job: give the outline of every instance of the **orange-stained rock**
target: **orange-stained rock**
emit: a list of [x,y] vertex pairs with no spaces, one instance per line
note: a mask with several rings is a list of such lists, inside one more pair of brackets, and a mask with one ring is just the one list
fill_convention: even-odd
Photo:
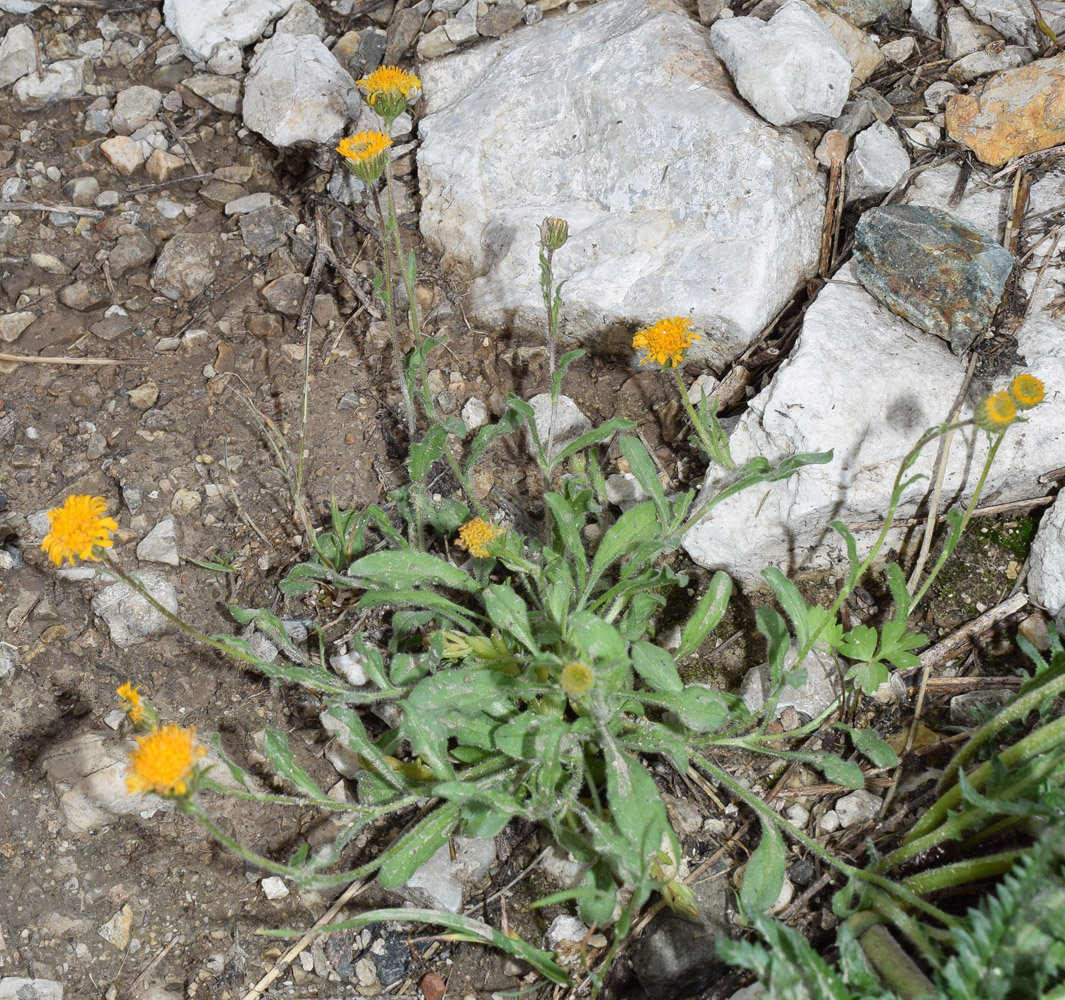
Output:
[[970,148],[981,161],[996,167],[1012,158],[1065,143],[1065,53],[1051,58],[1038,60],[1026,66],[997,73],[971,92],[951,98],[946,107],[946,125],[949,136]]

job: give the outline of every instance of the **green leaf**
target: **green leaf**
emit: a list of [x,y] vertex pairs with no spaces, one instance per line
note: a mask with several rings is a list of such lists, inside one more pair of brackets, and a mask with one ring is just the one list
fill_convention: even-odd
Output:
[[848,670],[845,676],[848,680],[853,680],[864,693],[871,694],[883,683],[887,681],[890,673],[888,667],[881,662],[854,663]]
[[406,786],[403,780],[393,771],[384,755],[369,737],[358,713],[346,706],[333,704],[320,717],[323,727],[349,749],[358,753],[383,781],[399,791],[404,790]]
[[843,634],[838,646],[839,652],[849,659],[867,662],[875,660],[877,641],[877,634],[875,629],[866,625],[858,625]]
[[660,647],[645,641],[632,643],[631,651],[632,661],[635,671],[654,692],[681,692],[684,686],[677,671],[676,663],[672,655]]
[[469,448],[469,455],[464,470],[464,474],[468,479],[488,448],[494,441],[513,432],[520,425],[520,416],[515,410],[511,409],[496,423],[487,425],[479,430]]
[[547,463],[547,471],[550,472],[574,455],[585,449],[592,447],[608,440],[617,433],[634,429],[637,425],[631,421],[618,418],[611,418],[598,427],[591,430],[580,436],[565,447]]
[[378,585],[395,589],[414,589],[435,584],[471,592],[478,590],[478,584],[468,573],[438,557],[413,550],[403,551],[381,551],[361,557],[349,566],[347,575],[369,590]]
[[314,799],[329,801],[328,797],[296,761],[289,746],[286,734],[272,728],[265,729],[264,751],[278,775],[290,782]]
[[657,535],[658,519],[657,511],[653,502],[648,501],[633,507],[623,513],[604,535],[595,553],[586,590],[590,589],[608,568],[633,550],[651,534]]
[[865,778],[860,766],[855,762],[842,760],[832,753],[820,753],[802,754],[804,759],[823,774],[826,779],[831,783],[854,789],[861,789],[865,787]]
[[768,648],[767,652],[771,678],[771,688],[777,688],[782,683],[785,658],[790,648],[791,640],[783,617],[772,608],[767,606],[759,606],[755,612],[756,628],[767,640]]
[[801,649],[806,649],[810,637],[809,628],[809,611],[797,587],[777,567],[770,567],[763,570],[763,576],[771,586],[793,627],[797,646]]
[[732,579],[725,573],[719,570],[714,575],[707,590],[700,599],[694,611],[684,627],[680,645],[675,655],[677,660],[682,659],[695,651],[720,622],[728,606],[732,591]]
[[884,624],[881,633],[879,657],[887,660],[900,670],[920,666],[920,658],[909,651],[921,647],[927,644],[927,638],[922,635],[907,631],[905,620],[892,620]]
[[666,499],[653,460],[643,443],[636,436],[624,435],[619,440],[619,448],[628,463],[631,472],[646,494],[651,497],[658,511],[659,519],[663,526],[669,523]]
[[[555,372],[552,377],[551,396],[553,400],[557,400],[560,394],[563,381],[571,364],[588,352],[579,349],[564,353],[558,360]],[[560,293],[565,281],[557,284],[554,310],[557,318],[557,311],[561,302]]]
[[358,604],[360,611],[382,606],[420,608],[431,611],[468,631],[477,631],[476,619],[484,620],[482,616],[468,610],[440,595],[428,590],[418,590],[398,589],[400,590],[370,591],[363,595]]
[[893,617],[896,621],[905,622],[909,614],[911,599],[902,570],[897,563],[887,563],[884,569],[885,574],[895,605],[895,613]]
[[774,905],[779,897],[784,882],[786,850],[782,837],[776,826],[761,819],[762,837],[759,845],[746,864],[740,897],[745,908],[752,913],[762,913]]
[[460,809],[458,804],[449,802],[439,806],[406,834],[387,853],[378,875],[378,881],[386,889],[396,888],[406,883],[418,868],[430,859],[447,840],[459,821]]
[[581,532],[584,522],[584,518],[565,497],[557,493],[550,492],[544,495],[544,502],[552,514],[554,525],[569,558],[576,569],[580,588],[583,589],[587,576],[588,564]]
[[878,768],[893,768],[899,764],[899,759],[894,751],[874,730],[867,728],[855,728],[837,721],[833,726],[847,732],[856,750]]
[[411,443],[409,450],[408,463],[408,469],[412,482],[421,483],[428,477],[431,465],[442,457],[446,445],[447,431],[442,423],[434,423],[427,430],[421,441]]
[[690,684],[677,694],[672,696],[670,707],[684,725],[696,733],[711,733],[718,729],[730,715],[726,700],[721,693],[696,684]]
[[857,544],[854,536],[845,523],[839,520],[832,520],[829,525],[844,539],[847,552],[849,567],[848,576],[842,588],[849,592],[857,582],[861,562],[857,554]]
[[493,584],[484,589],[483,598],[488,617],[496,627],[514,637],[531,653],[535,654],[540,651],[531,631],[526,605],[510,586]]
[[293,566],[289,569],[284,579],[278,585],[280,591],[287,596],[303,596],[315,590],[322,583],[323,573],[323,568],[319,563],[311,562],[304,562]]

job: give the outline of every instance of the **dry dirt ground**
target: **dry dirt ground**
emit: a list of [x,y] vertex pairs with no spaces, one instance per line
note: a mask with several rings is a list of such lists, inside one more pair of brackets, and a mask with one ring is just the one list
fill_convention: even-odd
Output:
[[[290,248],[259,259],[244,253],[236,221],[219,210],[224,196],[207,179],[152,188],[142,174],[122,178],[86,144],[80,116],[89,97],[26,113],[7,89],[0,93],[0,181],[41,163],[35,201],[64,205],[68,179],[90,175],[119,195],[119,207],[73,228],[53,226],[47,213],[20,210],[13,237],[0,248],[0,313],[29,308],[42,316],[9,349],[35,359],[0,374],[0,515],[7,552],[24,563],[0,571],[0,630],[15,667],[0,683],[0,974],[62,981],[68,998],[236,998],[270,968],[284,946],[256,934],[258,928],[307,928],[327,910],[331,895],[297,889],[277,902],[265,898],[257,873],[219,847],[195,823],[166,809],[122,818],[90,834],[68,830],[43,762],[81,733],[119,742],[105,718],[116,709],[115,688],[128,678],[149,692],[162,715],[219,735],[234,757],[255,763],[255,735],[268,725],[288,731],[306,769],[328,787],[338,778],[326,760],[314,703],[268,684],[177,634],[119,650],[89,608],[97,584],[57,579],[28,520],[74,493],[102,495],[120,525],[114,557],[135,571],[135,544],[159,519],[175,514],[183,563],[169,572],[187,621],[206,632],[235,631],[227,606],[267,607],[283,615],[329,621],[336,610],[282,601],[276,583],[305,550],[287,486],[250,409],[273,421],[296,452],[303,390],[303,348],[292,307],[280,313],[263,301],[261,285],[287,271],[309,271],[318,209],[328,217],[332,245],[365,278],[373,248],[367,216],[335,205],[324,192],[327,175],[313,156],[282,155],[179,86],[182,64],[156,69],[151,57],[97,73],[117,89],[138,83],[181,93],[185,105],[171,117],[202,173],[243,176],[246,191],[272,191],[303,223]],[[347,287],[327,268],[317,292],[311,340],[306,493],[313,516],[324,522],[331,497],[346,509],[378,502],[403,481],[406,440],[385,339]],[[461,294],[419,244],[413,214],[402,219],[407,243],[418,247],[422,302],[429,332],[448,331],[451,343],[433,354],[431,380],[443,408],[456,412],[473,395],[498,414],[508,391],[527,397],[547,387],[544,350],[499,331],[470,329],[462,317]],[[668,380],[625,361],[592,356],[577,364],[566,386],[595,424],[614,416],[631,417],[677,486],[696,480]],[[227,252],[210,288],[195,301],[176,303],[153,293],[150,259],[116,276],[102,265],[120,238],[139,230],[157,251],[178,230],[221,233]],[[484,995],[521,984],[500,957],[401,934],[390,944],[405,954],[405,973],[386,994],[416,996],[422,975],[435,969],[448,983],[448,996]],[[301,998],[379,995],[383,987],[359,960],[369,939],[350,934],[312,951],[275,982],[269,995]],[[95,22],[108,6],[141,36],[153,37],[159,8],[149,4],[72,6],[38,10],[31,22],[48,53],[95,35]],[[285,858],[319,818],[221,805],[223,822],[252,848]],[[501,445],[479,472],[478,487],[490,505],[535,512],[535,472],[522,452]],[[995,568],[1015,556],[997,547],[980,565],[992,567],[983,589],[955,581],[958,601],[937,607],[939,631],[955,627],[978,600],[992,603],[1004,582]],[[519,874],[539,848],[532,830],[510,830],[484,897]],[[733,815],[710,837],[700,823],[715,808],[703,797],[684,843],[696,859],[709,857],[738,822]],[[95,285],[101,298],[85,311],[57,303],[58,290],[80,279]],[[721,683],[759,652],[741,637],[714,668]],[[113,302],[129,311],[133,328],[103,336],[90,332]],[[110,944],[98,931],[129,905],[129,931]],[[155,209],[161,197],[193,208],[172,222]],[[539,931],[517,897],[508,913],[536,939]],[[123,365],[61,364],[69,358],[120,359]],[[719,631],[725,639],[745,617],[738,611]],[[225,572],[199,565],[193,559],[224,561]],[[498,924],[497,901],[478,910]],[[681,801],[693,792],[677,783],[669,788]],[[442,476],[435,488],[447,495],[455,485]],[[0,14],[0,35],[18,19]],[[635,995],[621,977],[615,995]],[[546,892],[533,874],[522,885]],[[412,166],[401,180],[416,191]]]

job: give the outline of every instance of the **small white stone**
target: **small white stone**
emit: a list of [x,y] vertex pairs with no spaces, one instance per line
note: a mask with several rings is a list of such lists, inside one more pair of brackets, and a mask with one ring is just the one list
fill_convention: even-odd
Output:
[[821,834],[829,834],[838,830],[841,826],[840,819],[835,810],[828,810],[822,816],[819,823],[819,830]]
[[806,825],[809,820],[809,812],[802,804],[796,803],[785,809],[785,815],[790,822],[797,827],[802,828]]
[[856,825],[872,822],[876,819],[882,804],[881,799],[874,794],[863,789],[858,789],[838,799],[835,804],[835,811],[841,825],[846,828]]
[[269,900],[277,900],[286,898],[289,894],[289,890],[280,876],[270,876],[261,880],[261,886],[265,896]]
[[544,935],[544,948],[551,951],[556,950],[561,942],[566,941],[578,944],[587,936],[589,928],[577,918],[568,914],[559,914],[552,921]]
[[468,431],[475,431],[487,424],[489,417],[488,409],[484,401],[477,397],[471,397],[462,408],[461,417]]
[[[583,414],[574,400],[562,394],[553,405],[550,393],[540,393],[528,401],[534,412],[537,433],[545,455],[548,459],[552,458],[575,439],[591,429],[591,421]],[[526,448],[530,455],[536,455],[536,448],[530,431],[526,426],[525,431]]]
[[335,672],[357,688],[367,683],[368,677],[365,670],[363,657],[353,651],[331,656],[329,662]]

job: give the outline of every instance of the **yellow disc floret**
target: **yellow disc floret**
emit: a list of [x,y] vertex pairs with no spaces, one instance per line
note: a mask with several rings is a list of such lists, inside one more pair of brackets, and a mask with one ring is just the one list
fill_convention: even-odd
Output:
[[686,317],[674,317],[661,320],[649,327],[642,329],[635,334],[632,342],[635,349],[648,351],[648,355],[641,361],[641,365],[653,360],[660,364],[675,367],[683,360],[685,352],[695,340],[701,340],[700,336],[690,331],[691,320]]
[[503,530],[481,518],[474,518],[459,529],[459,538],[456,544],[460,547],[465,549],[476,558],[488,558],[491,554],[488,547],[492,542],[503,534]]
[[974,420],[976,424],[987,431],[995,433],[1004,431],[1015,419],[1017,415],[1017,408],[1009,393],[1001,391],[985,398],[977,405],[974,415]]
[[166,797],[181,797],[187,795],[196,776],[196,762],[207,751],[195,743],[195,727],[181,728],[174,723],[156,728],[150,734],[137,738],[137,748],[131,752],[126,782],[128,791],[132,794],[150,792]]
[[593,686],[595,679],[594,673],[590,667],[579,661],[575,661],[568,664],[563,668],[560,679],[563,690],[569,697],[579,697],[587,693]]
[[1014,378],[1009,389],[1009,394],[1018,408],[1023,410],[1031,408],[1042,402],[1045,396],[1044,384],[1036,377],[1027,373],[1023,373]]
[[44,539],[41,546],[53,564],[59,567],[66,558],[74,566],[77,560],[100,560],[96,549],[110,548],[113,544],[109,533],[118,529],[117,523],[110,517],[106,516],[106,503],[103,498],[84,495],[74,495],[67,498],[63,506],[48,511],[50,530]]

